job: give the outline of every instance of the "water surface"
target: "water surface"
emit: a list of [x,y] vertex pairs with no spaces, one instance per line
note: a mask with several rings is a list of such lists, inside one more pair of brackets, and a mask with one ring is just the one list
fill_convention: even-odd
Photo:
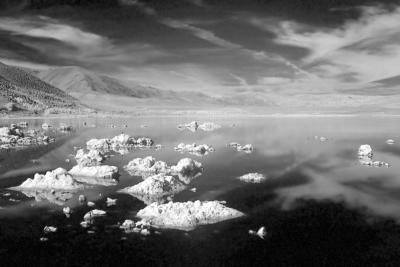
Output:
[[[39,128],[43,121],[56,126],[60,121],[74,126],[73,132],[63,134],[55,133],[58,141],[47,146],[0,152],[0,262],[15,265],[24,265],[107,266],[112,265],[131,266],[135,264],[179,266],[198,265],[252,265],[295,266],[395,264],[399,262],[400,228],[398,224],[400,217],[400,138],[400,119],[393,117],[231,118],[186,118],[172,118],[46,119],[29,120],[29,127]],[[190,157],[201,162],[206,171],[190,184],[197,192],[186,190],[174,196],[174,201],[203,200],[225,200],[228,206],[244,212],[245,217],[212,225],[202,226],[193,231],[162,230],[160,234],[146,237],[123,233],[116,225],[128,218],[134,219],[137,211],[146,206],[143,202],[131,196],[115,192],[120,189],[143,181],[140,177],[131,176],[122,169],[131,159],[151,155],[172,165],[184,157]],[[119,184],[115,186],[98,186],[78,193],[65,202],[34,198],[6,189],[17,185],[35,173],[62,167],[68,169],[74,165],[74,148],[83,146],[91,138],[112,137],[122,132],[137,137],[146,136],[163,145],[163,149],[135,149],[126,154],[113,153],[104,164],[119,166],[120,170]],[[78,203],[77,198],[82,192],[99,208],[107,211],[107,216],[96,221],[90,232],[79,225],[85,213],[92,209]],[[390,168],[363,167],[358,160],[357,151],[360,144],[370,144],[374,150],[374,159],[390,163]],[[213,145],[216,151],[203,157],[175,152],[173,148],[181,142]],[[213,132],[178,130],[176,126],[193,120],[215,122],[223,126]],[[268,180],[260,184],[247,184],[236,178],[250,172],[264,173]],[[39,242],[44,225],[56,225],[59,232],[50,235],[47,242]],[[265,225],[269,233],[265,241],[249,235],[248,230],[258,228]],[[230,142],[253,145],[255,149],[249,154],[227,147]],[[67,219],[62,212],[62,206],[70,206],[75,212]],[[118,198],[117,205],[108,207],[105,202],[106,197]],[[389,138],[399,141],[391,146],[384,142]],[[19,121],[2,120],[1,125]],[[327,137],[325,143],[314,137]]]

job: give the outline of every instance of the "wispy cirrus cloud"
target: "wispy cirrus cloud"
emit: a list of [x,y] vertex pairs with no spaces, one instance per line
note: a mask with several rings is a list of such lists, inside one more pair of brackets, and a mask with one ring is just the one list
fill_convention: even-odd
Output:
[[304,68],[318,76],[325,79],[331,79],[338,83],[367,83],[373,81],[387,78],[393,76],[400,75],[400,71],[398,71],[398,63],[400,59],[400,8],[396,8],[392,10],[385,9],[381,7],[361,7],[362,15],[359,19],[348,21],[339,28],[331,29],[310,26],[288,21],[281,22],[279,27],[269,27],[256,20],[252,20],[256,25],[265,27],[269,30],[275,32],[276,36],[275,42],[279,44],[292,45],[302,47],[309,50],[309,54],[301,60]]

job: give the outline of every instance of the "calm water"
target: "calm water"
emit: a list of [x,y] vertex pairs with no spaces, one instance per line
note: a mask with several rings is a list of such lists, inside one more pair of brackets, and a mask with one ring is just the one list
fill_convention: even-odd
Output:
[[[4,266],[15,265],[19,266],[50,265],[71,266],[130,266],[142,264],[159,266],[226,265],[250,266],[255,265],[288,266],[399,265],[400,255],[400,118],[347,117],[343,118],[234,118],[91,119],[28,120],[30,128],[39,128],[43,121],[53,125],[63,122],[73,125],[75,130],[67,134],[57,134],[57,141],[47,146],[15,151],[0,151],[0,256],[0,264]],[[193,181],[190,186],[198,188],[196,192],[184,191],[174,196],[174,201],[203,200],[226,200],[228,206],[244,212],[246,217],[212,225],[202,226],[193,231],[162,230],[161,234],[146,237],[123,233],[116,224],[134,216],[146,204],[128,195],[116,193],[117,190],[140,182],[142,178],[131,176],[122,169],[131,159],[150,155],[173,165],[182,157],[190,157],[201,162],[205,169],[204,174]],[[72,217],[66,218],[62,212],[62,203],[47,201],[43,195],[40,202],[19,192],[6,189],[17,185],[35,173],[62,167],[69,169],[74,165],[74,147],[84,146],[88,139],[111,137],[122,132],[135,136],[147,136],[164,146],[161,150],[147,149],[136,149],[125,155],[114,153],[104,164],[119,166],[121,175],[117,186],[98,186],[84,192],[88,199],[96,203],[96,208],[107,210],[107,216],[96,221],[90,232],[79,225],[85,213],[92,209],[77,202],[79,193],[63,204],[73,209]],[[358,161],[357,152],[359,145],[367,143],[374,148],[374,159],[391,163],[391,168],[378,168],[361,166]],[[213,145],[215,152],[202,157],[178,153],[172,148],[181,142]],[[222,124],[222,128],[212,132],[180,130],[176,128],[177,124],[189,122],[195,119],[200,122],[210,121]],[[270,178],[266,182],[259,184],[246,184],[235,178],[249,172],[261,172]],[[256,149],[249,155],[225,146],[228,142],[251,143]],[[269,232],[265,241],[248,234],[248,229],[258,229],[264,224]],[[45,224],[58,226],[58,233],[50,234],[48,242],[40,242]],[[118,198],[117,205],[109,207],[105,204],[106,197]],[[326,142],[315,140],[314,136],[328,137]],[[389,138],[399,142],[392,145],[384,143]],[[16,121],[2,120],[0,124],[7,125]]]

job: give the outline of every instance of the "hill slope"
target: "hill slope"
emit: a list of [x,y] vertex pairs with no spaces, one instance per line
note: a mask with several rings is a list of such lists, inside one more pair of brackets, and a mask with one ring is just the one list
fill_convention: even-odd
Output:
[[138,84],[128,88],[128,87],[122,84],[117,80],[107,76],[95,74],[95,73],[79,67],[74,67],[59,67],[41,71],[34,73],[37,77],[58,88],[74,96],[79,97],[89,94],[107,94],[121,96],[126,96],[140,98],[156,97],[161,95],[160,90],[150,87],[142,86]]
[[43,111],[50,108],[73,109],[77,108],[79,105],[79,101],[56,87],[50,85],[27,72],[19,68],[0,63],[0,97],[4,103],[6,101],[16,103],[20,108],[32,111]]

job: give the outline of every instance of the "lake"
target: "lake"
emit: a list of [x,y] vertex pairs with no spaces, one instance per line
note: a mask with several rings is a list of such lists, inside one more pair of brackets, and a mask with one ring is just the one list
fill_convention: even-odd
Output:
[[[317,117],[287,117],[193,118],[189,117],[169,118],[110,118],[42,119],[27,120],[30,128],[40,128],[44,122],[54,125],[65,123],[73,126],[73,131],[66,133],[51,131],[57,141],[48,145],[0,152],[0,262],[2,266],[37,266],[41,265],[76,266],[132,266],[136,265],[155,266],[300,266],[343,266],[396,265],[400,260],[400,118],[377,116]],[[140,182],[143,178],[129,175],[123,168],[132,158],[151,156],[173,165],[186,156],[203,163],[204,173],[189,185],[197,191],[187,190],[175,195],[173,200],[179,202],[201,200],[224,200],[227,206],[245,213],[244,217],[199,227],[192,231],[164,230],[146,237],[122,232],[117,225],[127,219],[135,219],[136,212],[146,206],[141,200],[116,191]],[[35,174],[62,167],[68,170],[75,165],[74,148],[84,146],[89,139],[112,137],[123,132],[136,137],[145,136],[162,145],[161,149],[134,149],[126,154],[113,153],[104,163],[119,167],[119,184],[112,186],[96,186],[74,194],[64,202],[29,197],[21,192],[9,190]],[[80,226],[84,214],[94,208],[80,204],[77,197],[82,193],[99,208],[106,211],[108,216],[100,218],[88,229]],[[356,153],[361,144],[370,144],[374,152],[374,160],[390,163],[390,168],[362,166]],[[212,145],[216,150],[202,157],[186,153],[182,154],[172,149],[181,142]],[[212,131],[193,131],[176,129],[178,124],[194,121],[202,122],[210,121],[220,124],[222,128]],[[268,178],[265,182],[254,184],[246,183],[236,178],[250,172],[262,173]],[[254,151],[248,154],[226,146],[231,142],[254,145]],[[58,227],[57,233],[48,234],[46,242],[40,242],[46,224]],[[249,234],[250,229],[256,230],[263,225],[267,228],[265,240]],[[68,219],[62,212],[63,206],[69,206],[74,211]],[[106,206],[106,197],[117,198],[117,205]],[[0,121],[1,127],[20,121],[8,119]],[[398,141],[393,144],[386,144],[387,139]]]

